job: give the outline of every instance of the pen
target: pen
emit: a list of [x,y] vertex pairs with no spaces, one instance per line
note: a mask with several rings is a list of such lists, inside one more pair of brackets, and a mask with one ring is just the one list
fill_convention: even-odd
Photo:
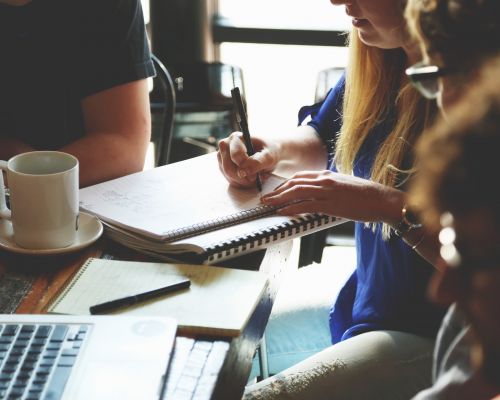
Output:
[[[231,90],[231,92],[233,103],[236,109],[236,113],[237,121],[243,134],[243,136],[248,155],[251,156],[255,153],[251,139],[248,127],[247,115],[241,98],[239,87],[236,87]],[[260,192],[262,190],[262,182],[258,173],[256,176],[256,185]]]
[[142,293],[117,299],[92,306],[89,308],[90,314],[94,315],[97,314],[101,314],[119,308],[133,305],[141,301],[157,297],[166,294],[178,291],[189,287],[191,283],[189,279],[187,279],[170,285]]

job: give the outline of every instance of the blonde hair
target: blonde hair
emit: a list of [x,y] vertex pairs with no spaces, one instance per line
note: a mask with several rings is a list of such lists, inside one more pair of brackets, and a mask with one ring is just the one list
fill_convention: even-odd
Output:
[[[362,145],[376,125],[391,117],[394,121],[390,131],[378,150],[371,172],[371,180],[395,188],[401,185],[401,174],[408,174],[412,172],[404,165],[413,149],[415,141],[430,121],[434,108],[429,102],[421,97],[417,91],[413,89],[404,75],[407,59],[404,49],[382,49],[365,45],[358,37],[357,30],[353,29],[350,36],[349,51],[349,63],[346,75],[346,84],[343,108],[343,124],[337,140],[335,154],[335,164],[340,172],[352,174],[355,158]],[[390,227],[384,223],[382,230],[384,239],[390,237]]]

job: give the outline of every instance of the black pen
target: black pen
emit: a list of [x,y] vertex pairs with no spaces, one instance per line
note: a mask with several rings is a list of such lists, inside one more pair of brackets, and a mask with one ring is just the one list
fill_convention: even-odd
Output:
[[[247,116],[241,97],[240,91],[238,87],[236,87],[231,90],[231,92],[233,103],[236,109],[236,113],[237,121],[243,134],[243,136],[248,155],[251,156],[255,153],[251,139],[248,126]],[[262,190],[262,182],[258,173],[256,176],[256,185],[260,192]]]
[[189,287],[191,283],[189,279],[187,279],[170,285],[135,295],[125,297],[103,303],[95,305],[90,307],[89,310],[92,315],[105,313],[121,307],[130,306],[142,301],[160,296],[166,294],[178,291]]

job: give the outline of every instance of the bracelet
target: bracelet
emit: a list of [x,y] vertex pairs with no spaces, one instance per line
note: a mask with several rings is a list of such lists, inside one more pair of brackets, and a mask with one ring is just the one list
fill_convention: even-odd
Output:
[[412,230],[423,227],[417,215],[408,205],[404,205],[401,211],[401,220],[394,229],[395,234],[399,237],[403,237],[406,234]]
[[423,242],[425,238],[425,234],[422,234],[422,236],[420,238],[417,242],[417,243],[411,246],[412,250],[416,250],[419,245]]

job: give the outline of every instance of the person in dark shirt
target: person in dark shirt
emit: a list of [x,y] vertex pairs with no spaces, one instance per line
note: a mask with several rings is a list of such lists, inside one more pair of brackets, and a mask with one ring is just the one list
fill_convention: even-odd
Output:
[[16,0],[0,0],[0,134],[0,158],[5,160],[19,153],[34,150],[59,150],[75,155],[80,163],[80,185],[85,186],[142,170],[150,137],[150,114],[147,78],[154,75],[154,68],[151,61],[140,0],[48,0],[38,1]]

